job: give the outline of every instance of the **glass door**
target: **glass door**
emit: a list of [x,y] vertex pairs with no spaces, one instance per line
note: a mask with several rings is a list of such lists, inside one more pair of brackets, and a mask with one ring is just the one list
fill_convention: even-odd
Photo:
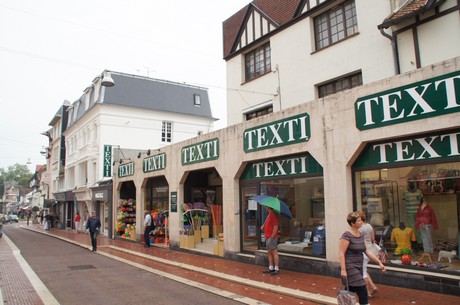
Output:
[[260,238],[260,223],[258,214],[257,203],[249,198],[257,195],[257,186],[248,186],[242,188],[242,205],[241,209],[242,221],[242,250],[249,252],[255,252],[258,248],[258,241]]

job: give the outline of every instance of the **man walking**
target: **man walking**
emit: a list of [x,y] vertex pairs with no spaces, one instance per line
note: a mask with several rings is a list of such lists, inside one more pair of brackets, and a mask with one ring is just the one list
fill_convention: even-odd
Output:
[[99,232],[101,225],[100,219],[96,216],[96,212],[94,210],[91,217],[88,220],[86,225],[86,229],[89,230],[90,235],[91,239],[92,248],[92,252],[96,252],[97,250],[97,236]]

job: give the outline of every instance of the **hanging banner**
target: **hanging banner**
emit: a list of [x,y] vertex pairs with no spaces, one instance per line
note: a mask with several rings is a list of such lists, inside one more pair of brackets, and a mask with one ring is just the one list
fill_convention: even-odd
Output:
[[112,175],[112,146],[110,145],[104,145],[104,151],[103,170],[103,177],[111,177]]

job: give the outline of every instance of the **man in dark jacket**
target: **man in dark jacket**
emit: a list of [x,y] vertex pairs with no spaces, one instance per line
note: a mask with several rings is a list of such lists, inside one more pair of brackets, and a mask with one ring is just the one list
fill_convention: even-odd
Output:
[[89,230],[90,235],[91,239],[92,248],[92,252],[96,252],[97,250],[97,235],[99,232],[101,225],[100,219],[96,216],[96,212],[94,210],[91,217],[88,220],[86,225],[86,229]]

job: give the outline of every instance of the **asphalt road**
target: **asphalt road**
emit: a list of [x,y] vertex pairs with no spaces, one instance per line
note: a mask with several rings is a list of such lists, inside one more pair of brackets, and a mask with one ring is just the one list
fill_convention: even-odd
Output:
[[235,301],[221,297],[205,291],[173,281],[149,272],[92,252],[83,248],[49,236],[22,229],[16,224],[4,225],[4,231],[13,242],[20,250],[22,255],[41,280],[59,302],[64,305],[99,304],[157,304],[161,305],[170,304],[178,305],[183,304],[211,304],[219,305],[242,304]]

